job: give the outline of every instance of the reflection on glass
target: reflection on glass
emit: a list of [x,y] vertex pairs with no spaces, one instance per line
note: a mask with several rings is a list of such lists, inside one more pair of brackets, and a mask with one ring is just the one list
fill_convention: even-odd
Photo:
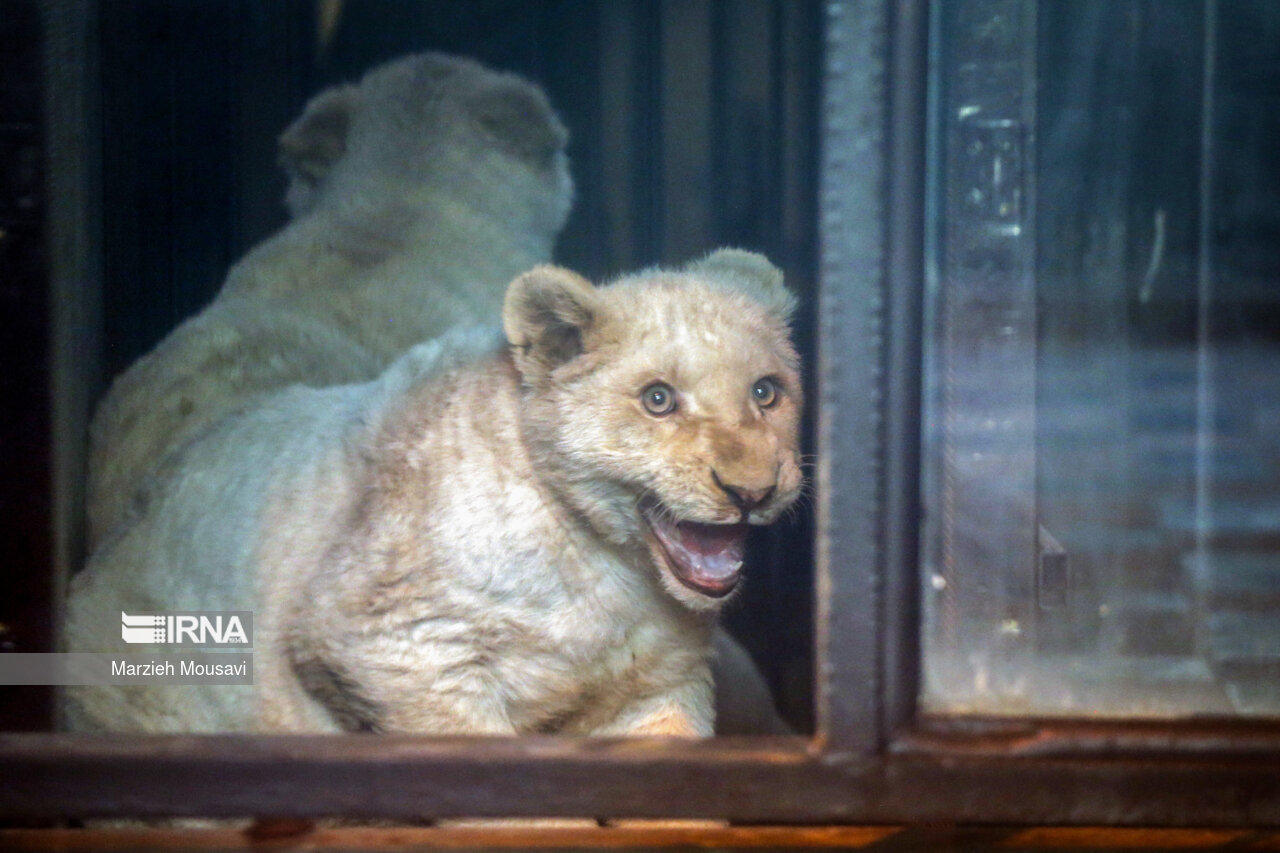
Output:
[[1120,717],[1280,716],[1280,242],[1280,109],[1280,5],[1265,1],[1152,3],[1135,0],[961,0],[938,5],[933,36],[930,274],[926,330],[924,514],[921,591],[924,606],[922,704],[927,713]]

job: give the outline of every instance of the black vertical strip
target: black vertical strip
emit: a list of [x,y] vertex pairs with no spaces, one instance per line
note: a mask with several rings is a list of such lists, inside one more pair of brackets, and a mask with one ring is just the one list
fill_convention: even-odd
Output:
[[661,153],[663,149],[663,83],[662,76],[663,58],[661,5],[643,0],[632,0],[635,19],[634,31],[639,47],[636,65],[636,77],[633,83],[639,119],[634,128],[636,138],[632,147],[635,157],[632,184],[635,201],[636,243],[646,264],[654,262],[663,255],[662,235],[665,227],[664,200],[661,187],[665,184]]
[[1213,183],[1215,304],[1212,320],[1217,341],[1228,334],[1233,342],[1280,341],[1280,290],[1274,283],[1280,280],[1280,159],[1273,154],[1280,135],[1280,5],[1270,0],[1237,0],[1219,5],[1215,27],[1217,34],[1214,146],[1217,150]]
[[732,100],[733,85],[730,78],[739,70],[731,65],[729,59],[728,11],[725,0],[713,0],[710,11],[711,102],[712,118],[710,129],[710,168],[709,183],[716,202],[712,205],[709,225],[711,242],[719,244],[732,242],[741,245],[742,241],[731,235],[731,208],[725,201],[733,201],[728,196],[730,170],[739,164],[732,161],[734,150],[730,143],[733,125]]
[[[144,214],[135,175],[144,165],[141,161],[142,138],[136,86],[129,85],[133,74],[140,70],[147,78],[154,65],[139,69],[143,54],[153,58],[154,51],[143,51],[143,47],[150,39],[150,22],[147,31],[141,30],[138,0],[117,0],[99,5],[102,130],[103,207],[112,213],[103,217],[104,329],[104,375],[108,381],[125,368],[144,348],[136,327],[144,309],[139,296],[147,291],[147,279],[142,273],[138,224]],[[147,127],[148,136],[154,142],[156,127]]]
[[771,95],[778,85],[775,58],[779,50],[778,22],[771,0],[738,0],[730,3],[721,1],[711,5],[713,116],[709,126],[716,142],[711,164],[714,205],[710,225],[715,242],[772,253],[781,227],[777,203],[783,172],[778,141],[777,103]]
[[[820,111],[823,58],[823,3],[775,0],[775,39],[772,104],[777,136],[778,199],[777,218],[772,224],[771,256],[786,271],[789,286],[800,298],[800,307],[792,321],[793,335],[805,364],[806,401],[800,444],[807,460],[815,459],[817,395],[812,381],[816,372],[818,166],[820,151]],[[794,627],[786,657],[791,662],[780,680],[792,687],[785,692],[783,710],[791,722],[804,732],[814,732],[815,699],[814,502],[806,502],[784,540],[785,554],[777,554],[780,596]],[[814,485],[815,469],[805,470],[811,489]]]
[[886,739],[907,725],[914,713],[919,667],[919,597],[918,546],[919,540],[922,342],[922,305],[924,285],[925,169],[929,16],[927,0],[902,0],[891,7],[889,73],[887,267],[885,410],[884,531],[884,591],[881,659],[885,669],[882,725]]
[[276,139],[300,111],[313,89],[317,48],[315,5],[311,0],[276,0],[270,3],[250,2],[241,4],[229,40],[229,98],[231,115],[229,197],[230,207],[226,243],[229,263],[243,256],[248,250],[281,227],[287,218],[284,205],[285,177],[277,162]]
[[604,45],[602,15],[609,14],[597,0],[557,0],[548,4],[541,18],[543,48],[538,59],[538,78],[570,133],[569,160],[575,183],[574,206],[556,247],[557,262],[596,280],[610,272],[610,251],[616,235],[610,233],[609,193],[623,193],[622,187],[608,186],[603,158],[607,155],[605,121],[624,122],[625,117],[603,115],[604,86],[626,86],[623,81],[602,79],[603,50],[624,50],[621,46]]
[[170,66],[169,112],[172,180],[168,187],[172,289],[174,294],[168,326],[172,327],[204,306],[214,295],[231,260],[228,241],[234,214],[230,175],[234,160],[231,133],[233,123],[230,93],[233,78],[229,66],[230,30],[240,11],[238,2],[171,4],[172,30],[169,44]]
[[711,229],[711,212],[715,205],[714,193],[709,185],[711,150],[712,93],[708,45],[711,40],[711,0],[665,0],[662,6],[662,130],[660,158],[662,210],[661,259],[668,263],[681,263],[704,249]]
[[[599,216],[603,220],[602,235],[603,274],[611,275],[620,270],[638,267],[643,256],[639,249],[636,185],[636,157],[632,152],[640,137],[638,128],[643,122],[636,96],[640,56],[643,47],[633,35],[638,22],[634,9],[626,1],[597,4],[600,43],[596,45],[594,62],[601,76],[593,113],[597,129],[595,135],[599,146],[597,170],[593,175],[598,180]],[[576,183],[583,180],[583,173],[571,162]],[[567,234],[560,245],[565,248],[572,236]]]
[[[50,307],[48,287],[48,203],[44,179],[47,164],[43,123],[40,13],[35,2],[7,0],[0,7],[0,147],[0,365],[0,395],[6,415],[0,422],[0,535],[5,543],[5,565],[0,576],[0,652],[50,652],[53,640],[52,598],[53,594],[50,417]],[[0,689],[0,730],[39,730],[51,727],[53,697],[49,688],[26,686]]]
[[768,47],[768,76],[767,115],[764,130],[774,166],[769,173],[770,183],[764,219],[769,225],[766,230],[770,237],[769,243],[763,247],[768,254],[781,262],[785,256],[786,191],[785,186],[789,173],[786,162],[786,129],[787,105],[784,99],[786,91],[784,83],[786,68],[784,59],[786,48],[786,21],[779,0],[772,0],[768,5],[770,43]]
[[[144,331],[147,340],[138,355],[150,349],[151,337],[158,339],[178,321],[180,295],[175,274],[176,256],[183,250],[176,237],[184,229],[173,220],[177,214],[175,194],[180,165],[177,161],[179,136],[175,111],[178,98],[200,97],[193,91],[178,92],[175,45],[181,7],[163,2],[163,9],[153,0],[144,0],[142,18],[164,22],[162,40],[154,44],[159,74],[154,81],[136,78],[133,82],[140,92],[139,99],[148,111],[143,113],[140,128],[145,135],[148,124],[159,143],[149,154],[158,161],[138,170],[139,197],[148,208],[149,217],[140,220],[138,238],[144,268],[154,265],[154,273],[147,282],[149,290],[143,294],[141,305],[146,313],[157,312]],[[158,294],[161,307],[153,304],[150,293]]]

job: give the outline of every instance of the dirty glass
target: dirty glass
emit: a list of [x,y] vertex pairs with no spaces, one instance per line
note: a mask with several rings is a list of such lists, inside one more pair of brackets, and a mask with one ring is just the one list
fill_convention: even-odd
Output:
[[1268,1],[959,0],[935,5],[932,27],[920,590],[923,605],[921,705],[926,714],[1150,718],[1280,716],[1280,158],[1280,5]]

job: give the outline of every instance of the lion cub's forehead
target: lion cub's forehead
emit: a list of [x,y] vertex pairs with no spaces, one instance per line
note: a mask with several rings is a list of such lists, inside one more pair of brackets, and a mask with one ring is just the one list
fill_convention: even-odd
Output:
[[628,279],[604,288],[603,292],[614,319],[645,332],[664,332],[692,335],[700,339],[717,336],[740,338],[745,331],[773,339],[786,337],[785,325],[765,307],[743,292],[712,285],[691,276],[667,275],[658,277]]
[[797,361],[784,321],[745,293],[708,284],[692,276],[668,275],[628,279],[603,289],[615,331],[626,347],[638,349],[687,373],[693,365],[732,367],[749,372],[795,371]]

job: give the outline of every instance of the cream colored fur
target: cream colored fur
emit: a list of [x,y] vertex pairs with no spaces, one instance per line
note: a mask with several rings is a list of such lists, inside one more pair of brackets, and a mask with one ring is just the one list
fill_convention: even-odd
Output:
[[[757,255],[727,249],[678,271],[648,271],[601,288],[556,267],[538,267],[510,283],[503,313],[506,342],[493,333],[459,331],[413,348],[375,381],[320,389],[298,386],[257,398],[167,459],[136,519],[105,542],[73,585],[67,625],[70,649],[118,649],[120,609],[250,609],[256,611],[256,687],[78,688],[68,691],[69,720],[75,728],[158,731],[379,731],[455,733],[711,734],[713,718],[709,660],[718,599],[680,582],[640,508],[656,501],[664,517],[702,523],[771,522],[791,504],[802,486],[796,447],[800,398],[797,359],[785,329],[792,302],[777,270]],[[661,416],[646,410],[642,395],[657,380],[677,391],[679,405]],[[766,376],[778,393],[763,405],[752,389]],[[763,499],[745,507],[733,495],[751,490]]]
[[572,188],[563,151],[568,136],[539,89],[512,75],[492,72],[468,60],[424,54],[395,62],[370,72],[359,84],[335,88],[319,95],[281,139],[282,160],[292,177],[288,199],[295,220],[236,264],[215,301],[117,379],[93,422],[88,494],[89,538],[92,549],[123,521],[139,499],[141,486],[166,455],[266,393],[297,383],[315,387],[373,379],[408,348],[460,324],[494,318],[511,277],[550,257],[552,244],[570,209]]

